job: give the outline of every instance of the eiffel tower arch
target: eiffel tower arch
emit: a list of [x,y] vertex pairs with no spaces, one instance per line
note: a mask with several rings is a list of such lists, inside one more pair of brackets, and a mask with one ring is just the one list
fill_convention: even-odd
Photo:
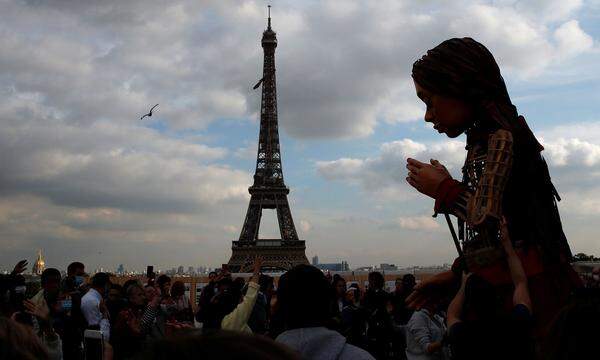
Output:
[[[288,200],[289,190],[284,182],[278,128],[276,87],[275,64],[275,49],[277,45],[276,33],[272,30],[270,12],[269,8],[268,27],[264,32],[261,43],[264,51],[263,77],[255,87],[262,86],[261,116],[257,158],[253,184],[249,189],[251,198],[239,239],[232,242],[232,255],[228,263],[230,270],[234,272],[245,272],[251,270],[251,265],[255,256],[263,256],[263,268],[287,270],[298,264],[309,264],[305,254],[305,241],[299,240],[295,227]],[[280,234],[280,239],[259,239],[259,231],[263,209],[272,209],[276,210]]]

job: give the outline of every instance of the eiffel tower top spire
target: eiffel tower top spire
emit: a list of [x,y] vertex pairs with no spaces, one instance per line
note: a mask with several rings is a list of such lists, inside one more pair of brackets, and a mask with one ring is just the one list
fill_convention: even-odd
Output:
[[250,190],[251,195],[255,187],[285,188],[282,168],[278,127],[277,101],[276,86],[275,63],[275,49],[277,45],[276,33],[271,29],[270,6],[269,7],[268,27],[263,33],[261,44],[263,48],[264,54],[262,85],[261,117],[258,149],[257,158],[257,165],[254,177],[254,183]]
[[276,33],[272,30],[271,24],[271,20],[270,11],[271,6],[269,4],[268,9],[268,19],[267,28],[263,33],[262,45],[264,49],[266,44],[267,46],[271,45],[274,47],[278,46],[277,45]]

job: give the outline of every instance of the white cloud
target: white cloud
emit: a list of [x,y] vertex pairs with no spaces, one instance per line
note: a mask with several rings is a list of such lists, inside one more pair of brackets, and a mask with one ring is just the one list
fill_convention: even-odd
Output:
[[534,17],[534,16],[539,18],[546,22],[550,22],[554,21],[563,20],[571,16],[583,7],[583,0],[524,0],[518,1],[510,0],[506,2],[514,6],[520,12],[526,13],[529,16]]
[[[432,157],[437,158],[448,165],[455,178],[460,178],[458,172],[466,154],[463,143],[459,141],[422,142],[411,139],[403,139],[382,144],[378,154],[369,158],[341,159],[325,162],[317,163],[318,173],[328,180],[342,181],[358,187],[369,200],[376,199],[378,204],[384,202],[385,206],[376,210],[387,224],[386,216],[391,216],[393,224],[407,231],[422,229],[433,235],[446,231],[444,227],[426,214],[431,208],[431,200],[419,194],[405,183],[405,158],[411,156],[425,161]],[[543,155],[547,160],[551,177],[562,199],[558,204],[565,230],[574,251],[598,252],[593,224],[600,211],[600,122],[575,123],[556,126],[539,131],[538,135],[545,148]],[[364,227],[385,233],[387,226],[363,223]],[[398,238],[411,239],[410,233],[403,233]],[[405,259],[405,255],[397,253],[398,258]],[[385,254],[378,254],[376,258],[385,258]],[[448,254],[452,254],[452,249],[448,246]],[[398,206],[398,199],[404,205]],[[430,242],[429,246],[439,246]],[[416,250],[412,246],[409,251]],[[365,252],[364,257],[370,256]],[[411,263],[411,259],[404,262]]]
[[364,161],[360,159],[342,158],[337,160],[331,161],[317,161],[317,168],[320,174],[327,179],[331,180],[338,179],[343,179],[352,180],[352,178],[360,174],[364,167]]
[[91,270],[100,265],[111,269],[121,262],[142,271],[148,263],[163,269],[177,264],[194,265],[216,265],[222,263],[229,255],[229,243],[236,238],[236,233],[229,233],[223,228],[227,219],[243,221],[244,209],[240,204],[224,204],[214,207],[209,212],[176,214],[162,212],[150,213],[108,208],[80,208],[58,205],[40,197],[28,195],[3,196],[0,202],[0,236],[3,248],[2,254],[3,264],[7,265],[23,258],[34,261],[36,248],[43,249],[47,266],[64,269],[69,262],[76,260],[83,261]]
[[574,123],[565,125],[561,125],[540,132],[539,138],[545,149],[544,154],[552,166],[561,167],[575,168],[586,172],[591,171],[600,164],[600,122],[589,122],[587,123]]
[[[173,2],[166,5],[132,0],[124,4],[107,1],[92,7],[81,4],[72,7],[57,3],[8,3],[3,6],[0,66],[7,75],[2,85],[9,85],[21,92],[39,92],[43,102],[57,109],[66,120],[79,123],[120,117],[134,122],[150,104],[161,103],[156,116],[172,129],[202,129],[221,118],[247,118],[258,110],[261,92],[249,88],[260,76],[262,60],[259,36],[265,25],[265,5],[256,1]],[[295,137],[360,137],[372,134],[378,121],[391,123],[413,121],[422,116],[422,107],[414,96],[410,76],[412,62],[433,46],[451,36],[473,36],[490,48],[504,69],[516,76],[542,74],[549,64],[556,64],[590,49],[594,40],[579,26],[576,17],[581,1],[527,2],[523,1],[483,2],[474,1],[399,2],[389,0],[376,3],[363,2],[286,3],[273,7],[273,25],[279,36],[277,55],[279,108],[282,129]],[[91,94],[85,100],[80,94]]]
[[440,226],[436,220],[430,216],[415,216],[413,217],[399,217],[397,220],[398,223],[402,228],[410,230],[434,230],[440,228]]
[[546,152],[546,153],[550,160],[552,165],[558,166],[575,165],[582,165],[586,167],[591,167],[600,164],[600,143],[593,143],[575,138],[559,138],[553,141],[543,142]]
[[430,159],[436,159],[446,166],[450,172],[457,176],[457,172],[464,161],[464,142],[456,140],[451,140],[439,142],[421,143],[408,138],[400,140],[384,143],[380,147],[380,151],[377,156],[363,159],[342,158],[330,161],[317,161],[316,166],[318,174],[328,180],[337,180],[359,185],[367,192],[378,194],[381,198],[390,199],[406,199],[414,196],[414,192],[409,189],[405,179],[407,175],[406,158],[411,157],[428,163]]
[[[415,196],[415,192],[406,184],[405,179],[407,172],[405,168],[406,158],[411,157],[424,162],[434,158],[444,164],[455,178],[461,178],[460,169],[463,165],[466,152],[463,141],[449,140],[433,142],[421,142],[406,138],[399,140],[383,143],[378,154],[367,158],[342,158],[330,161],[320,161],[316,163],[317,173],[326,179],[340,181],[359,186],[367,193],[374,193],[385,199],[407,199]],[[543,155],[547,159],[554,182],[561,191],[570,192],[574,189],[586,189],[595,188],[598,177],[593,174],[600,174],[600,122],[591,122],[557,126],[539,132],[539,138],[545,149]]]
[[237,233],[239,231],[237,226],[232,225],[227,225],[223,227],[223,230],[228,233]]
[[211,163],[226,156],[226,150],[165,136],[154,130],[115,122],[100,121],[85,125],[71,124],[54,117],[52,109],[36,101],[40,97],[26,94],[15,97],[6,103],[0,103],[0,113],[5,125],[0,135],[1,183],[5,193],[33,193],[50,198],[57,203],[88,207],[111,207],[155,211],[167,209],[174,211],[188,211],[207,207],[225,201],[241,201],[247,198],[247,186],[250,176],[246,173]]
[[312,223],[307,220],[303,219],[301,220],[300,221],[300,230],[305,233],[307,233],[311,231],[312,229]]
[[[559,204],[564,213],[571,215],[576,215],[588,217],[596,217],[600,215],[600,191],[600,186],[589,189],[578,189],[566,191],[562,195],[563,201]],[[596,181],[600,180],[600,177],[596,176]]]
[[258,141],[250,142],[245,145],[245,146],[237,148],[234,153],[234,156],[241,159],[255,159],[257,155],[258,144]]
[[[450,30],[457,36],[466,36],[470,34],[489,48],[500,64],[501,68],[505,67],[510,70],[528,75],[532,73],[539,73],[549,64],[553,51],[552,45],[548,42],[546,31],[543,23],[537,22],[511,7],[499,7],[482,4],[466,6],[465,14],[451,21]],[[539,54],[535,58],[531,56],[532,52]]]
[[[503,71],[516,78],[541,76],[547,68],[561,63],[591,49],[590,44],[591,37],[578,26],[574,17],[581,3],[571,2],[564,4],[554,1],[534,6],[525,2],[511,2],[497,3],[462,1],[450,3],[444,2],[424,3],[420,2],[402,3],[389,1],[376,4],[362,3],[354,4],[344,11],[332,11],[330,6],[317,10],[310,16],[305,15],[306,28],[294,35],[296,44],[284,54],[282,47],[280,66],[285,67],[280,74],[282,124],[289,133],[298,137],[357,137],[370,135],[379,120],[391,123],[413,121],[422,117],[422,106],[415,97],[410,74],[412,63],[428,49],[453,36],[471,36],[485,44],[494,53]],[[340,34],[357,33],[355,38],[341,39]],[[298,9],[302,14],[306,14],[305,9]],[[564,21],[561,27],[557,20]]]
[[565,57],[574,56],[592,49],[594,43],[593,38],[582,30],[577,20],[571,20],[566,22],[556,29],[554,33],[554,38],[556,39],[558,50],[558,56]]

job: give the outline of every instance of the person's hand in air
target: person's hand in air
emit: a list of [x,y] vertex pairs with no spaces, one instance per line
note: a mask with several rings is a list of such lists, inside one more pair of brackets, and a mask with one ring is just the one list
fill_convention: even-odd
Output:
[[15,266],[11,273],[11,275],[17,275],[23,273],[26,269],[27,268],[28,262],[27,260],[20,260]]
[[257,256],[254,260],[253,267],[253,274],[249,281],[253,281],[257,283],[258,283],[259,277],[260,275],[260,271],[262,267],[263,262],[263,258],[261,256]]

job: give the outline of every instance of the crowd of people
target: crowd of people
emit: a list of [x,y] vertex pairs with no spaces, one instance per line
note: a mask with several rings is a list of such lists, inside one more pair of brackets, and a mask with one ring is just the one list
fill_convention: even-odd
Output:
[[[424,302],[420,287],[412,273],[397,278],[393,292],[386,291],[384,277],[380,272],[370,272],[367,287],[363,289],[356,283],[347,284],[342,276],[329,274],[309,265],[299,265],[284,273],[275,286],[274,277],[261,273],[262,259],[256,258],[251,278],[233,277],[229,272],[211,273],[195,307],[185,293],[185,285],[164,275],[142,281],[131,279],[121,285],[111,282],[110,274],[99,272],[88,278],[83,263],[70,263],[64,278],[59,270],[50,267],[42,272],[39,291],[21,275],[27,267],[26,261],[18,262],[12,273],[1,278],[0,359],[149,359],[183,358],[350,359],[531,359],[539,358],[566,359],[582,358],[593,339],[593,328],[600,324],[597,289],[586,289],[575,295],[573,302],[560,313],[544,338],[534,332],[535,314],[522,265],[513,248],[503,223],[502,241],[513,286],[512,304],[501,304],[493,286],[477,275],[464,273],[452,299],[428,295]],[[511,306],[510,317],[500,316],[500,307]]]

